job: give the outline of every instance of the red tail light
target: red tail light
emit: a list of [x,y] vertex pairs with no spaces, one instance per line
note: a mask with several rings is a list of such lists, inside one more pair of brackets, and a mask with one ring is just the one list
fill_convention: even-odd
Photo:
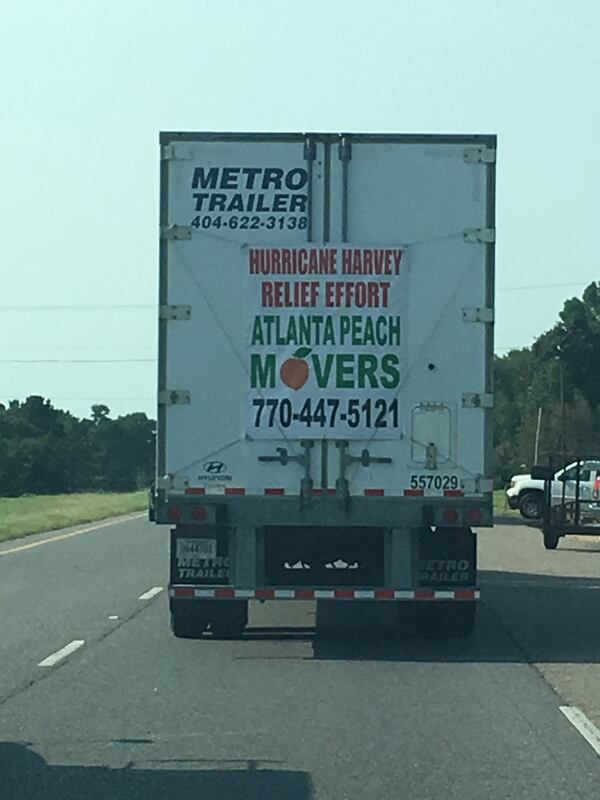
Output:
[[182,516],[182,511],[180,507],[176,506],[169,506],[167,514],[170,521],[175,523],[179,522]]
[[450,524],[457,523],[459,515],[457,510],[453,508],[446,508],[443,513],[443,520]]
[[469,522],[475,525],[480,524],[482,519],[482,514],[480,509],[470,509],[467,513],[467,517]]
[[207,516],[207,509],[203,506],[195,506],[192,510],[191,515],[194,520],[200,522],[205,520]]

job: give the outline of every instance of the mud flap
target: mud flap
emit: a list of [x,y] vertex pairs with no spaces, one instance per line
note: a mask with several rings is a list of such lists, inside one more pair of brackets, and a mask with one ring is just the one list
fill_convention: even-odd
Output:
[[468,528],[438,528],[432,531],[427,529],[422,531],[419,538],[418,567],[417,585],[424,588],[441,589],[476,587],[477,578],[476,535]]
[[[476,535],[468,528],[458,529],[438,528],[433,531],[429,530],[422,531],[419,540],[418,583],[420,587],[438,590],[468,588],[475,587],[477,582],[477,568]],[[476,602],[469,600],[435,601],[423,601],[415,605],[415,633],[419,636],[440,638],[451,637],[466,638],[472,634],[475,626]]]
[[193,526],[179,526],[171,530],[170,547],[170,583],[177,585],[229,585],[228,532],[227,528],[204,526],[200,528]]

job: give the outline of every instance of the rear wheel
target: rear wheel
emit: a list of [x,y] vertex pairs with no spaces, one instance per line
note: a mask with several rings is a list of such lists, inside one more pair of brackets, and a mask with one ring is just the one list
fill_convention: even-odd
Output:
[[553,550],[557,548],[559,541],[560,537],[556,530],[552,528],[545,528],[543,531],[543,537],[544,547],[549,550]]
[[248,607],[246,601],[238,601],[229,600],[218,603],[214,603],[214,607],[212,613],[210,623],[210,627],[214,637],[220,639],[236,639],[241,637],[248,622]]
[[415,627],[417,635],[430,638],[466,638],[472,635],[475,627],[476,603],[469,601],[433,601],[416,603],[416,623]]
[[533,492],[524,492],[519,498],[519,510],[522,516],[527,519],[538,519],[543,516],[544,502],[543,494],[537,490]]

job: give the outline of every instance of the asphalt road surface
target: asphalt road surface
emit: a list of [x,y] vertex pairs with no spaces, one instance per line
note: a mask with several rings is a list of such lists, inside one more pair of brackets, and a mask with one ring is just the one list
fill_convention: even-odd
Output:
[[600,796],[600,695],[600,543],[567,538],[554,553],[543,550],[538,531],[518,525],[499,526],[480,535],[482,600],[476,633],[470,641],[428,641],[377,634],[363,617],[359,628],[346,618],[337,637],[320,631],[316,605],[306,602],[270,602],[252,609],[250,630],[242,641],[176,640],[170,633],[167,609],[167,531],[137,518],[33,537],[0,546],[0,797],[4,800],[288,800],[328,799],[467,800],[594,799]]

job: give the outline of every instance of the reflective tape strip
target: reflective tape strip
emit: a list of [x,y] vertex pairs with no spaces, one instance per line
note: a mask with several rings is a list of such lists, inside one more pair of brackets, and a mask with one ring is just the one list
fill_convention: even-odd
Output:
[[236,589],[234,593],[236,598],[249,599],[254,598],[255,594],[254,590],[242,590]]
[[195,591],[193,587],[179,587],[174,590],[174,593],[170,596],[181,597],[181,598],[188,597],[193,598],[195,595]]
[[345,600],[390,600],[441,601],[447,600],[460,601],[480,600],[480,589],[452,589],[436,590],[428,589],[406,590],[382,589],[349,589],[345,588],[329,589],[300,588],[292,589],[238,589],[226,587],[171,586],[168,595],[173,598],[210,599],[285,599],[308,600],[330,599]]
[[197,598],[215,598],[215,590],[203,589],[196,589],[195,596]]
[[245,488],[235,487],[226,487],[224,493],[227,495],[244,495],[246,491]]
[[215,598],[231,598],[235,597],[235,589],[228,587],[219,588],[215,589]]
[[367,496],[384,496],[385,492],[384,493],[384,489],[372,488],[368,488],[370,489],[364,489],[364,495]]
[[404,492],[404,496],[409,497],[420,497],[424,496],[424,490],[420,489],[405,489]]
[[206,489],[203,487],[187,487],[185,490],[185,494],[192,495],[203,495],[206,493]]
[[463,497],[464,495],[464,490],[455,489],[453,490],[444,490],[444,497]]
[[264,490],[264,494],[267,495],[284,495],[286,491],[282,488],[265,488]]

